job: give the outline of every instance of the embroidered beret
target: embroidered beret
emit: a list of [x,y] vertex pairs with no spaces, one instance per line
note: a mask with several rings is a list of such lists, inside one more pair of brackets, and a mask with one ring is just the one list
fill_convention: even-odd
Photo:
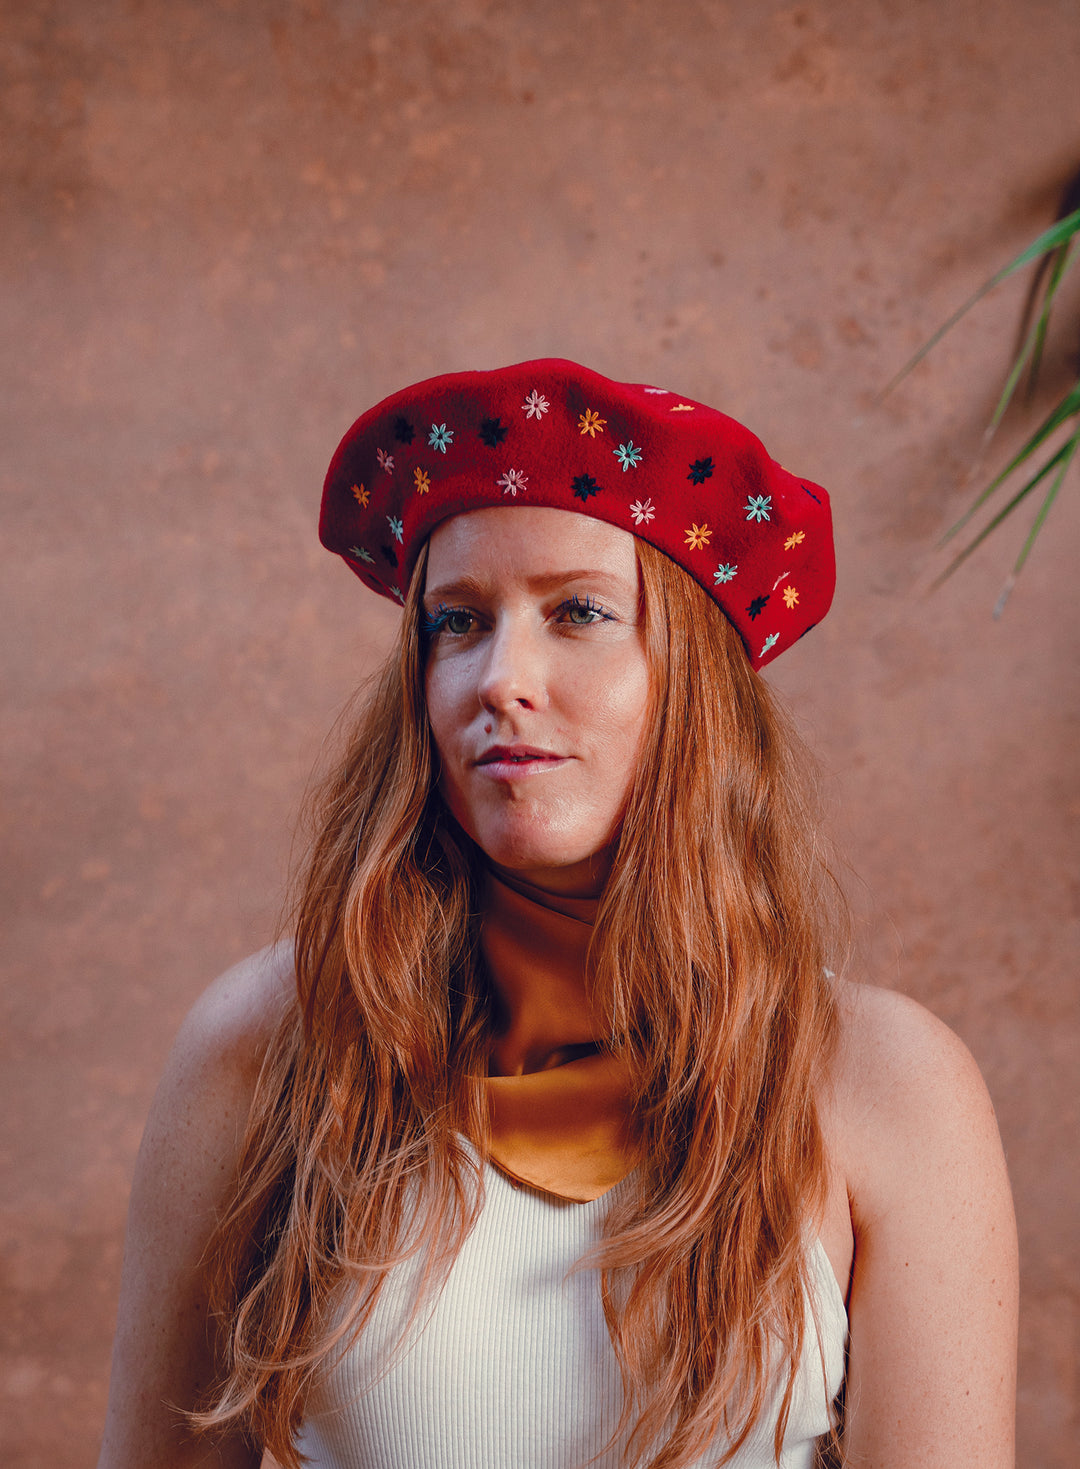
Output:
[[456,514],[489,506],[530,504],[587,514],[627,529],[671,557],[703,587],[739,631],[752,666],[760,669],[822,619],[833,597],[835,568],[828,495],[820,486],[782,469],[747,428],[717,410],[657,386],[618,383],[569,361],[549,358],[500,369],[443,375],[401,390],[362,415],[350,428],[334,455],[324,484],[319,537],[375,592],[402,601],[419,549],[436,524]]

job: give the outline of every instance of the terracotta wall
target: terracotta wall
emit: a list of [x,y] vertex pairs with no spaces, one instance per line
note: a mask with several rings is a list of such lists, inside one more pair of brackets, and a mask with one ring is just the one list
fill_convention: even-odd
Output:
[[[1078,646],[1080,499],[1065,494],[1001,622],[989,612],[1022,530],[1009,527],[942,591],[927,597],[935,538],[964,504],[963,482],[1015,328],[1023,287],[999,292],[882,406],[875,393],[946,312],[1051,217],[1058,185],[1080,161],[1080,30],[1074,0],[809,0],[802,4],[618,0],[388,0],[369,4],[308,0],[9,0],[3,7],[3,414],[4,876],[0,1401],[6,1465],[91,1466],[103,1413],[128,1182],[146,1108],[176,1025],[205,982],[273,932],[297,800],[332,718],[390,636],[395,615],[316,547],[313,521],[327,455],[354,414],[396,386],[441,370],[557,354],[685,390],[751,422],[779,457],[834,488],[842,582],[834,614],[769,673],[794,701],[823,759],[838,833],[852,858],[868,979],[908,989],[959,1030],[982,1064],[998,1108],[1018,1200],[1024,1271],[1020,1464],[1064,1469],[1076,1455],[1077,1250]],[[1074,291],[1071,329],[1052,344],[1049,393],[1076,344]]]

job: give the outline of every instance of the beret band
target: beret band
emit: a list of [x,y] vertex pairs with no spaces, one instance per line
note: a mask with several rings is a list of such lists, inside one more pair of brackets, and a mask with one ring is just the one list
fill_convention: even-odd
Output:
[[709,594],[739,631],[752,666],[760,669],[822,619],[832,601],[835,567],[828,496],[820,486],[792,475],[769,457],[759,439],[735,420],[690,398],[653,386],[618,383],[566,360],[543,359],[501,369],[441,375],[399,391],[361,416],[350,428],[333,457],[324,485],[319,536],[373,591],[402,601],[420,548],[438,523],[456,514],[490,506],[524,504],[574,511],[608,521],[650,542],[681,565]]

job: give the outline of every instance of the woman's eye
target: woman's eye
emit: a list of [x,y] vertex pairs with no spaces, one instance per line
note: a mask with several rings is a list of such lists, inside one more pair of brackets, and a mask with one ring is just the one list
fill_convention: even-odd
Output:
[[575,596],[561,605],[560,612],[564,613],[567,621],[574,625],[589,625],[600,620],[611,620],[609,615],[590,595],[582,599]]
[[473,614],[464,609],[439,606],[433,613],[423,619],[423,631],[429,635],[434,635],[445,630],[454,635],[461,636],[471,632],[474,619]]

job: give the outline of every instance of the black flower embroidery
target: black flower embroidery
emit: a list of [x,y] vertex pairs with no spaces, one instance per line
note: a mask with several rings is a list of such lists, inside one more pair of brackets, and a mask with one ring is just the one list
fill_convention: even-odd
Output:
[[380,548],[380,552],[384,558],[392,567],[398,567],[398,557],[392,546],[388,544],[383,544]]
[[595,479],[586,473],[574,478],[572,482],[574,496],[583,502],[587,502],[590,497],[599,493],[601,488]]
[[694,461],[690,466],[690,472],[687,477],[695,484],[700,484],[713,475],[714,471],[714,464],[711,456]]
[[403,417],[398,417],[395,422],[394,429],[395,438],[402,443],[411,443],[415,435],[415,430],[409,421]]
[[498,446],[506,436],[508,432],[508,426],[502,425],[499,418],[485,418],[480,425],[479,436],[486,445],[493,448]]
[[769,595],[755,597],[746,609],[749,616],[753,621],[764,609],[769,599]]

